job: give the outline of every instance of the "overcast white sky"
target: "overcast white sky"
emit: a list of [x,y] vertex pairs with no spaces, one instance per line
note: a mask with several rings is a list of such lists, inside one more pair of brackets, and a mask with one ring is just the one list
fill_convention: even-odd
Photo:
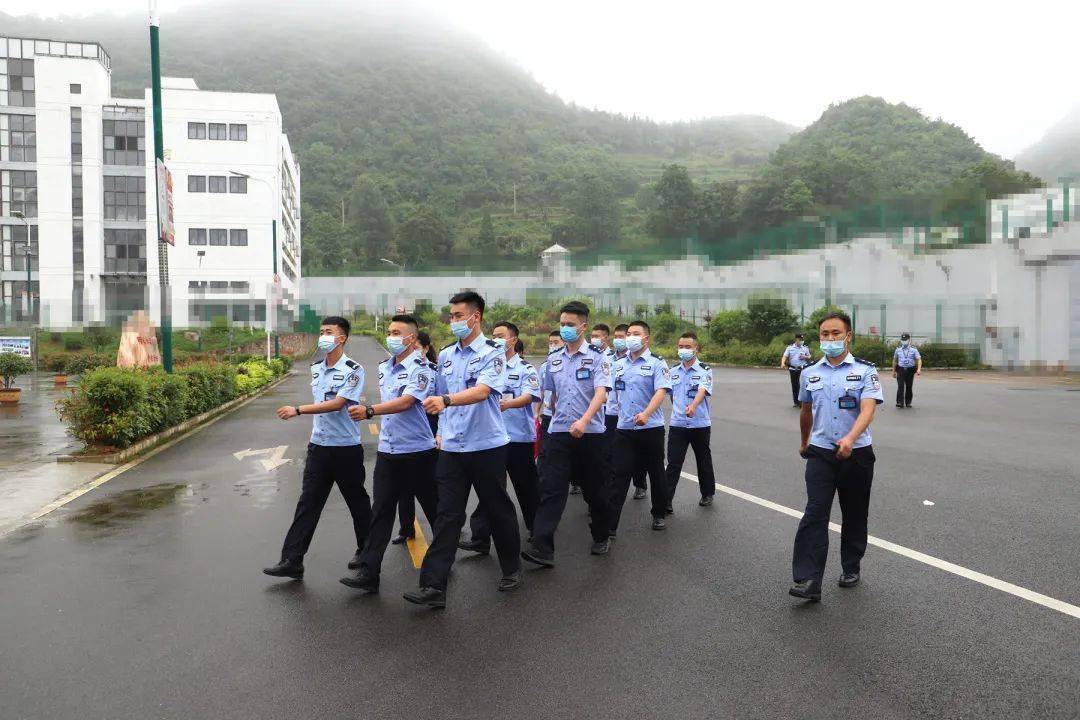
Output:
[[[1075,50],[1080,27],[1080,3],[1074,0],[1009,2],[962,0],[907,0],[903,3],[840,0],[702,1],[571,0],[411,0],[430,14],[443,16],[475,34],[520,65],[558,96],[581,105],[669,121],[733,114],[763,114],[800,126],[812,123],[829,104],[867,93],[906,103],[961,126],[988,150],[1010,157],[1040,138],[1047,128],[1080,103],[1080,61]],[[145,0],[0,0],[0,11],[51,15],[106,11],[146,13]],[[203,3],[207,0],[159,0],[165,26],[169,10]],[[297,8],[316,0],[296,0]]]

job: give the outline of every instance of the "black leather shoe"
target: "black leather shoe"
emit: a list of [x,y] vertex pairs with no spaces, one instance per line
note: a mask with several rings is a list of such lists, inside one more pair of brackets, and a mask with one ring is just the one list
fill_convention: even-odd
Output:
[[370,574],[366,570],[358,569],[353,574],[341,578],[340,582],[346,586],[364,591],[366,593],[374,593],[378,592],[380,582],[379,578]]
[[646,489],[640,488],[636,488],[633,495],[633,499],[638,500],[643,499],[647,497],[647,493]]
[[839,579],[838,585],[843,588],[850,588],[855,586],[858,584],[860,577],[859,573],[855,572],[843,572]]
[[909,409],[913,406],[909,403],[904,406]]
[[347,567],[351,570],[355,570],[359,568],[361,564],[361,553],[362,551],[358,549],[352,558],[348,563]]
[[467,541],[459,541],[458,546],[459,549],[476,553],[480,555],[488,555],[490,551],[490,541],[476,540],[471,540]]
[[657,517],[653,519],[652,524],[652,529],[657,531],[666,530],[666,522],[664,518]]
[[283,559],[278,564],[263,569],[264,574],[275,577],[286,577],[298,580],[302,579],[304,574],[304,567],[301,559]]
[[610,542],[615,540],[617,535],[617,531],[615,530],[610,530],[608,534],[608,538]]
[[821,582],[813,579],[794,583],[789,589],[789,595],[817,602],[821,599]]
[[610,549],[610,537],[603,540],[594,542],[591,547],[591,554],[596,555],[607,555]]
[[417,591],[411,591],[403,594],[403,598],[408,602],[429,607],[435,609],[442,609],[446,607],[446,596],[445,592],[431,587],[422,587]]
[[539,550],[534,547],[530,547],[521,551],[521,557],[525,560],[531,563],[547,568],[553,568],[555,564],[553,553],[544,552]]
[[408,539],[412,539],[415,537],[413,535],[399,534],[391,540],[391,544],[398,545],[406,543]]
[[579,486],[575,485],[570,486],[569,494],[573,495],[577,495],[581,494],[581,490]]
[[673,508],[670,504],[666,506],[665,511],[665,516],[669,516],[673,515]]
[[901,409],[905,406],[902,404],[897,402],[896,407]]
[[523,584],[522,577],[520,572],[517,572],[501,577],[497,587],[498,591],[503,592],[512,591],[518,589]]
[[699,502],[699,506],[704,507],[711,506],[713,503],[713,496],[705,496],[701,498]]

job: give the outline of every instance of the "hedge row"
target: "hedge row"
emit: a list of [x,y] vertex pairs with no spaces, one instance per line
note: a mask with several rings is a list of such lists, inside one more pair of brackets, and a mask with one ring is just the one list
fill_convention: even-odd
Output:
[[59,403],[60,418],[68,423],[72,435],[89,445],[124,448],[143,438],[166,429],[255,390],[288,371],[292,361],[281,357],[268,363],[264,360],[248,360],[235,364],[195,363],[169,374],[158,368],[143,370],[104,367],[88,371],[73,392]]

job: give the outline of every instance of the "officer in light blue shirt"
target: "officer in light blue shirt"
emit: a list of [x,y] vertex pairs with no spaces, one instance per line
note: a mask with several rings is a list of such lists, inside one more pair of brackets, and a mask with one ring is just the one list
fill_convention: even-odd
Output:
[[820,600],[828,546],[828,524],[834,494],[838,494],[843,517],[841,537],[841,587],[853,587],[859,582],[861,561],[867,545],[867,515],[875,458],[871,443],[870,427],[876,408],[883,400],[877,368],[873,364],[853,357],[848,350],[851,337],[851,319],[841,311],[825,315],[818,325],[823,359],[803,370],[801,378],[800,455],[806,459],[805,479],[808,501],[795,538],[793,557],[793,585],[789,591],[791,595],[815,601]]
[[913,386],[915,375],[921,375],[921,356],[917,348],[911,345],[910,335],[906,332],[901,335],[900,345],[894,350],[893,367],[893,377],[898,380],[896,399],[897,408],[906,407],[910,409],[913,397]]
[[713,387],[713,375],[711,367],[699,360],[700,344],[695,332],[685,332],[678,341],[678,351],[679,362],[671,371],[672,397],[672,409],[670,427],[668,432],[666,477],[672,494],[667,505],[673,505],[675,490],[681,477],[682,468],[688,446],[694,450],[700,496],[699,505],[705,507],[712,504],[715,492],[715,482],[711,452],[711,419],[709,403]]
[[617,364],[613,384],[619,398],[620,410],[616,436],[611,531],[616,531],[632,476],[639,468],[648,473],[652,506],[653,529],[662,530],[666,528],[665,516],[670,513],[670,500],[672,491],[667,482],[664,464],[664,415],[661,407],[664,399],[670,394],[672,386],[669,369],[665,361],[650,351],[651,331],[646,321],[637,320],[629,324],[626,338],[628,354]]
[[412,315],[400,314],[391,318],[385,344],[391,356],[379,365],[379,382],[380,402],[372,405],[356,405],[349,408],[350,417],[357,421],[371,422],[376,416],[384,416],[379,431],[379,445],[373,476],[374,499],[371,526],[354,574],[342,578],[341,583],[370,593],[378,591],[381,565],[392,531],[396,509],[403,496],[411,503],[415,495],[430,523],[437,515],[437,502],[434,473],[437,456],[431,426],[421,403],[435,391],[435,365],[426,360],[419,347],[417,321]]
[[809,348],[804,344],[802,333],[797,333],[794,337],[794,342],[786,348],[781,359],[781,367],[789,369],[789,375],[794,407],[799,407],[798,395],[800,386],[799,377],[802,371],[811,361],[811,354]]
[[[617,395],[613,390],[608,393],[603,412],[605,424],[605,436],[607,440],[607,449],[609,460],[613,465],[613,450],[615,434],[618,418],[618,402]],[[616,351],[608,346],[608,342],[611,335],[611,327],[604,323],[598,323],[592,326],[589,343],[592,347],[602,352],[613,369],[618,357]],[[570,494],[578,494],[581,490],[575,486],[571,486]]]
[[423,400],[425,411],[439,416],[438,428],[440,447],[436,470],[438,514],[433,525],[434,537],[422,564],[418,591],[405,593],[406,601],[434,608],[445,608],[447,583],[458,547],[459,536],[465,521],[470,485],[475,491],[488,518],[503,573],[498,586],[501,592],[520,587],[520,540],[516,511],[505,489],[506,457],[508,439],[499,403],[506,386],[506,360],[503,348],[483,335],[482,326],[485,303],[480,294],[465,290],[450,297],[450,330],[458,339],[439,353],[436,394]]
[[311,390],[314,402],[306,405],[279,407],[276,413],[283,421],[302,415],[313,415],[313,427],[304,466],[302,488],[293,522],[286,535],[279,564],[262,570],[269,576],[301,579],[304,573],[303,558],[307,551],[331,488],[336,483],[350,509],[358,550],[348,565],[355,567],[368,532],[371,512],[370,499],[364,487],[365,472],[359,425],[349,417],[349,407],[358,403],[364,386],[365,376],[363,367],[343,354],[350,330],[349,321],[336,315],[322,319],[318,347],[323,358],[311,365]]

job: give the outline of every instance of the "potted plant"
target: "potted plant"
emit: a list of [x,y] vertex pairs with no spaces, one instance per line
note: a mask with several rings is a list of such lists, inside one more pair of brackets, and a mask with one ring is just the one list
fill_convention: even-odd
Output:
[[68,374],[66,367],[68,361],[63,354],[58,354],[45,359],[44,364],[47,369],[54,372],[53,380],[56,386],[64,386],[67,384]]
[[14,380],[17,376],[27,374],[33,371],[33,365],[29,359],[14,353],[0,353],[0,375],[3,381],[3,387],[0,391],[0,404],[18,404],[22,389],[14,387]]

